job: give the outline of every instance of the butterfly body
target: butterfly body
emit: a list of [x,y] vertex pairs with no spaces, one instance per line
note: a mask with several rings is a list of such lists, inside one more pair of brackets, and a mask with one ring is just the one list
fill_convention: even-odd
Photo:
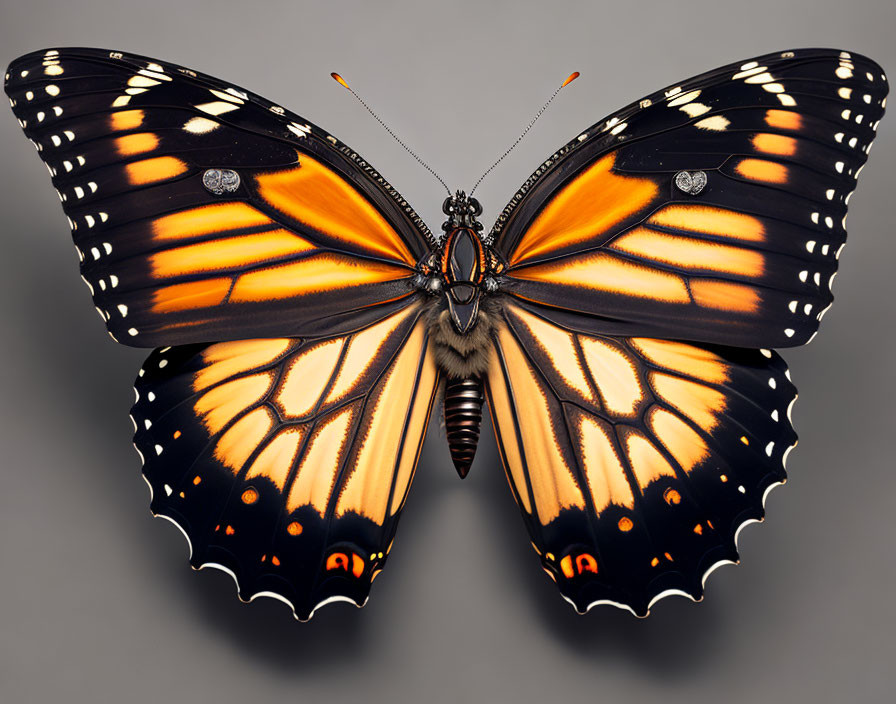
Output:
[[278,597],[305,621],[320,605],[343,600],[361,606],[388,558],[434,405],[441,389],[449,448],[460,476],[470,470],[487,404],[505,474],[542,567],[579,612],[608,603],[645,616],[654,602],[672,593],[702,599],[704,578],[719,565],[738,561],[736,538],[746,524],[762,519],[767,492],[785,481],[784,461],[797,442],[789,414],[797,395],[785,363],[774,350],[811,340],[833,298],[831,286],[845,239],[846,208],[884,112],[888,83],[880,66],[863,56],[833,49],[786,50],[731,64],[657,91],[587,128],[540,164],[483,237],[479,202],[460,191],[445,201],[444,235],[436,239],[397,190],[352,149],[303,118],[251,92],[176,64],[114,51],[73,48],[34,52],[11,63],[4,82],[14,113],[48,168],[71,227],[82,274],[105,326],[117,342],[154,349],[138,373],[131,416],[154,514],[172,521],[188,537],[192,566],[220,568],[235,577],[241,598]]
[[484,397],[483,381],[488,345],[490,297],[499,290],[498,278],[503,268],[496,255],[482,240],[483,225],[477,219],[482,212],[481,203],[459,191],[443,201],[443,212],[449,217],[442,225],[444,234],[436,251],[419,263],[414,284],[431,295],[431,329],[434,343],[441,352],[438,358],[439,366],[447,378],[443,398],[443,409],[449,450],[459,475],[465,477],[472,463],[478,442]]

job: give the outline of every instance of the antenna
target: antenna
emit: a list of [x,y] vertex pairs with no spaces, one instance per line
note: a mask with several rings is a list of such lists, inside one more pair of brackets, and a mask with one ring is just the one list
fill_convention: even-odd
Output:
[[347,89],[387,132],[397,142],[421,165],[435,177],[443,185],[450,197],[451,191],[443,179],[402,141],[351,87],[347,83],[338,73],[332,72],[331,77]]
[[579,77],[580,73],[576,71],[570,74],[565,80],[553,93],[512,145],[488,168],[476,182],[470,192],[471,197],[478,186],[489,173],[502,161],[521,141],[563,88]]

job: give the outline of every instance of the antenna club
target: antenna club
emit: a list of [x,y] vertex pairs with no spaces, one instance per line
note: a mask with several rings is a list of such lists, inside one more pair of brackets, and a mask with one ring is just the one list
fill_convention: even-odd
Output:
[[[561,88],[565,87],[576,79],[580,76],[580,72],[576,71],[568,76],[561,86]],[[336,74],[333,75],[336,77]]]
[[578,72],[572,72],[567,78],[561,86],[555,89],[547,101],[536,114],[512,145],[502,154],[500,158],[489,167],[476,182],[470,192],[471,197],[478,186],[485,178],[504,158],[508,156],[513,149],[518,145],[541,116],[547,109],[563,88],[577,78],[581,74]]
[[341,75],[333,71],[330,75],[335,80],[347,89],[351,90],[349,86],[345,80],[341,76]]
[[352,95],[395,141],[440,182],[450,196],[451,192],[444,180],[400,139],[386,124],[367,104],[347,83],[338,73],[332,72],[330,76],[348,90]]

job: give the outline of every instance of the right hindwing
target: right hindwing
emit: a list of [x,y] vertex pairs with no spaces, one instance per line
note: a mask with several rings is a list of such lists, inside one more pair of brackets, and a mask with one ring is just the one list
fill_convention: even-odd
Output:
[[564,328],[520,306],[508,304],[496,329],[487,382],[489,406],[507,476],[542,564],[567,599],[582,613],[597,603],[613,603],[645,616],[653,602],[672,591],[700,599],[705,577],[717,564],[737,560],[736,537],[743,524],[762,518],[767,491],[785,480],[784,461],[797,440],[788,416],[796,394],[783,360],[772,351],[746,350],[646,338],[620,338],[581,334]]

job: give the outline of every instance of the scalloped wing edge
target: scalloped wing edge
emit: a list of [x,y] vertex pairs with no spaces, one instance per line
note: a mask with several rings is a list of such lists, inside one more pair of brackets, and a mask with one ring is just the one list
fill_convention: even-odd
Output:
[[[198,572],[208,568],[223,572],[231,577],[234,583],[239,601],[245,604],[249,604],[259,598],[267,598],[276,600],[288,605],[295,620],[304,623],[309,622],[320,608],[338,602],[344,602],[349,603],[360,609],[364,607],[369,600],[369,595],[362,603],[343,595],[333,595],[326,598],[314,605],[306,618],[302,618],[297,611],[296,606],[287,598],[282,595],[272,591],[264,590],[253,593],[247,598],[242,597],[243,589],[237,574],[229,568],[219,563],[211,562],[205,562],[198,566],[190,565],[192,569]],[[186,530],[176,519],[163,513],[157,513],[150,510],[151,515],[155,518],[163,519],[174,525],[186,541],[188,548],[188,561],[192,559],[193,551],[192,542]],[[145,474],[141,470],[141,476],[148,487],[151,505],[154,497],[154,490],[151,483]],[[141,460],[141,465],[145,465],[145,457],[135,443],[131,443]],[[133,415],[128,414],[136,432],[137,425]]]
[[[704,597],[701,593],[698,599],[691,594],[679,589],[667,589],[656,594],[649,600],[646,610],[643,614],[638,614],[630,605],[606,599],[602,599],[589,603],[584,610],[579,610],[574,601],[561,592],[562,598],[570,604],[578,615],[583,616],[597,606],[612,606],[630,613],[639,619],[643,619],[649,616],[654,605],[658,602],[669,597],[676,596],[686,597],[695,603],[701,602]],[[763,522],[767,498],[773,489],[786,484],[786,478],[782,480],[773,482],[764,490],[761,502],[761,510],[758,517],[750,517],[744,520],[734,531],[733,540],[736,552],[741,531],[750,524]],[[701,587],[705,587],[708,577],[719,568],[726,565],[739,565],[741,560],[722,559],[712,564],[703,574],[701,578]],[[787,455],[797,445],[792,445],[785,453],[785,461]]]

